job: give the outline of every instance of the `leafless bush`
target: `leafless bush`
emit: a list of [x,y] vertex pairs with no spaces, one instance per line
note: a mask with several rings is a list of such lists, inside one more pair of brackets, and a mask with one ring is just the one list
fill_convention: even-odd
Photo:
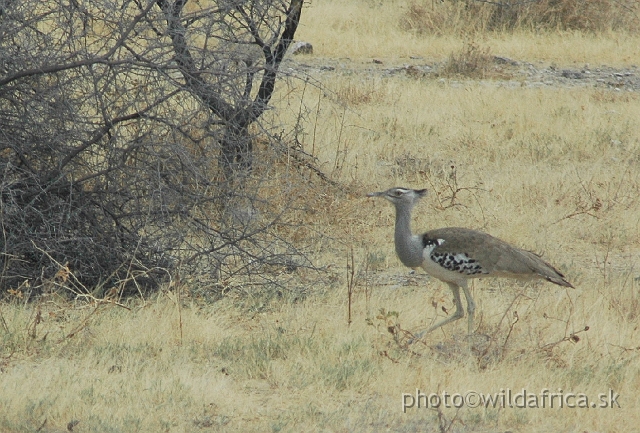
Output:
[[[121,295],[128,288],[154,288],[167,275],[203,276],[214,283],[240,274],[264,282],[269,267],[290,267],[299,251],[273,228],[288,225],[282,216],[287,209],[276,197],[290,192],[285,181],[274,187],[268,168],[261,169],[253,144],[259,136],[262,143],[282,145],[258,119],[268,107],[280,64],[296,30],[302,7],[302,0],[219,1],[190,3],[186,0],[128,1],[50,1],[0,2],[0,249],[1,261],[0,288],[29,287],[36,292],[66,264],[84,290],[118,287]],[[267,188],[276,195],[261,200],[259,190]]]

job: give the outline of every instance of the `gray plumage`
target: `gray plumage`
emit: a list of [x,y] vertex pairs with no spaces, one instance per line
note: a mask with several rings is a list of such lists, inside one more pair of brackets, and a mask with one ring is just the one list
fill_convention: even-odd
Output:
[[396,253],[404,265],[413,268],[421,267],[429,274],[448,284],[454,295],[456,310],[453,315],[437,323],[425,332],[430,332],[448,323],[464,316],[460,295],[460,289],[464,291],[469,316],[468,331],[472,334],[475,305],[466,282],[471,278],[500,277],[523,279],[544,279],[560,286],[573,287],[558,270],[534,253],[513,246],[484,232],[458,227],[451,227],[432,230],[420,235],[411,233],[411,212],[416,202],[427,194],[427,189],[418,190],[396,187],[385,191],[370,193],[368,197],[383,197],[393,203],[396,209],[395,235],[394,236]]

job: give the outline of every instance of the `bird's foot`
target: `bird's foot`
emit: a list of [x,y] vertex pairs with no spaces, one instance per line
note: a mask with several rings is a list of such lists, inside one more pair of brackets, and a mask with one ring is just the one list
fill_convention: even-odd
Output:
[[421,340],[427,333],[427,330],[412,334],[411,338],[407,341],[407,344],[410,345]]

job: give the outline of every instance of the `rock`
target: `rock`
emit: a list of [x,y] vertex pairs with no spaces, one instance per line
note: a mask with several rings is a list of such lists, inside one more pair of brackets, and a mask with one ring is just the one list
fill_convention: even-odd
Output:
[[504,64],[514,66],[519,66],[518,62],[506,57],[500,56],[493,56],[493,61],[497,64]]
[[565,78],[576,79],[583,79],[585,75],[581,72],[569,70],[563,70],[561,74],[561,76]]
[[292,55],[305,54],[313,54],[313,47],[310,43],[302,41],[299,41],[294,43],[290,46],[289,51]]

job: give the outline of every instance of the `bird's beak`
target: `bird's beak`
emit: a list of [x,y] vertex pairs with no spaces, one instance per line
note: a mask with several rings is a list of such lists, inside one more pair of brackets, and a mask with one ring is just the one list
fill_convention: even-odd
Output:
[[378,197],[384,195],[384,192],[382,191],[378,192],[373,192],[367,193],[366,197]]

